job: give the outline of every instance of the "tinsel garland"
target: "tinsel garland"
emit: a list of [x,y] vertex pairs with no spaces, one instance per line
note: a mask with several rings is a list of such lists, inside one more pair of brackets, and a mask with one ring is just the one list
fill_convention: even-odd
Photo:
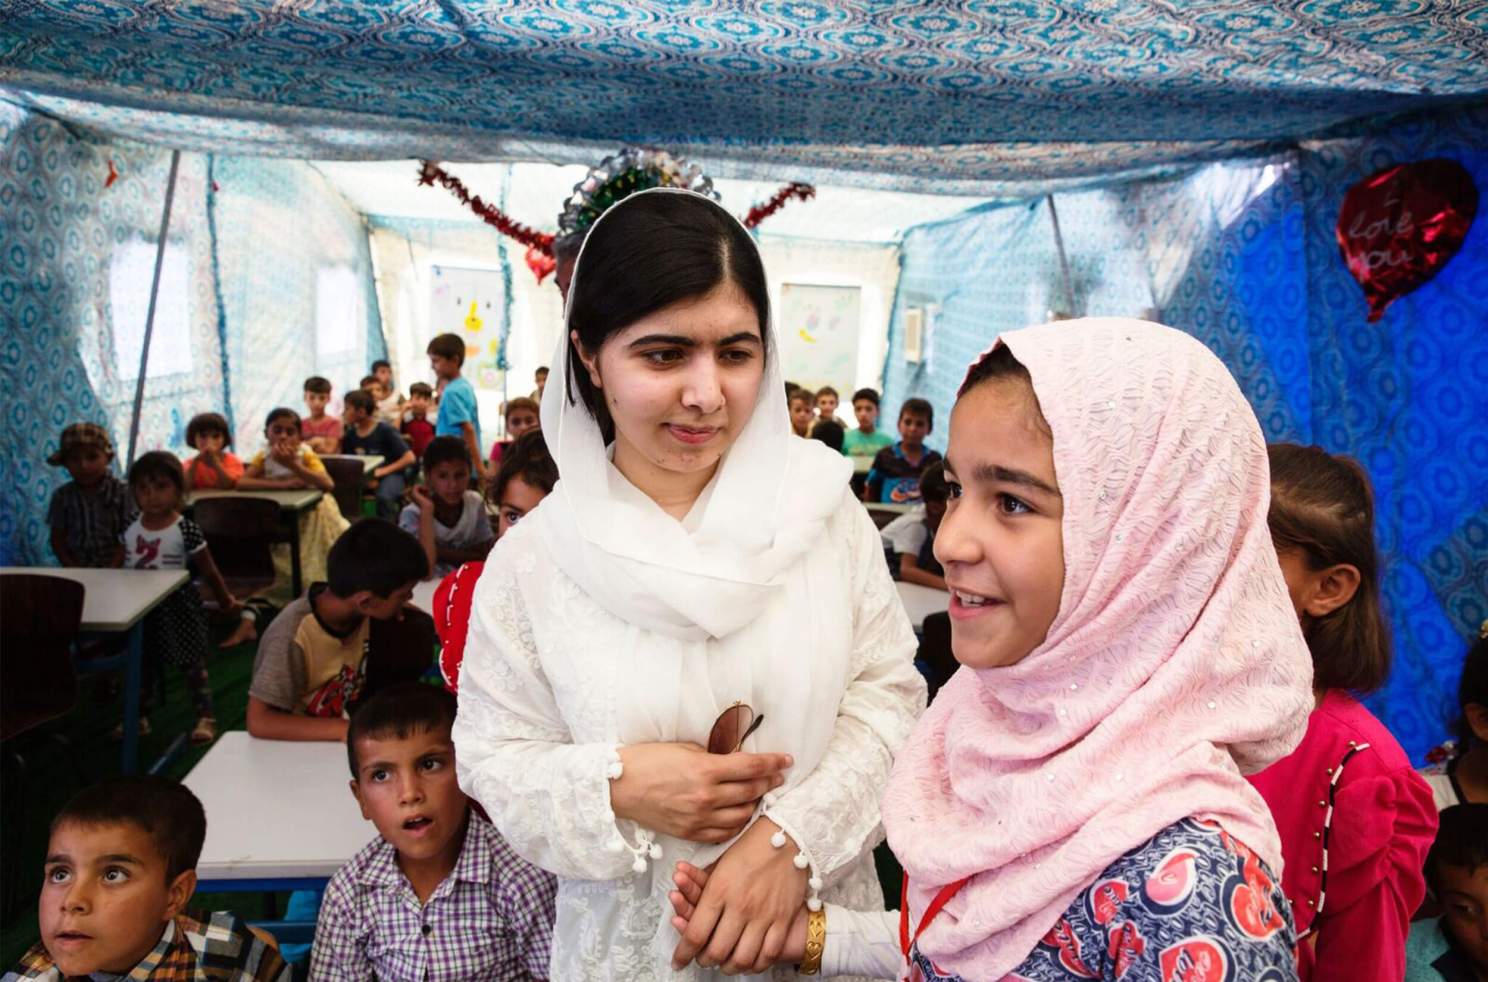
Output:
[[750,209],[743,221],[746,228],[753,229],[781,208],[790,198],[798,198],[804,201],[814,197],[816,191],[814,186],[798,182],[794,182],[781,189],[763,204],[756,205]]
[[437,183],[454,193],[457,198],[485,222],[507,236],[544,254],[551,255],[554,238],[553,234],[543,233],[512,219],[497,207],[487,204],[478,196],[472,197],[459,179],[446,171],[435,162],[424,159],[421,163],[419,185],[432,186]]

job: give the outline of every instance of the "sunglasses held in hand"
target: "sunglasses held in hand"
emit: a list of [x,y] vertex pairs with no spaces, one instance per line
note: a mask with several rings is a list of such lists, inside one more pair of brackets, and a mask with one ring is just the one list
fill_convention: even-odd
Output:
[[765,718],[763,714],[756,715],[750,706],[736,701],[721,713],[711,728],[707,744],[707,751],[712,754],[728,754],[738,752],[742,747],[743,742],[759,728]]

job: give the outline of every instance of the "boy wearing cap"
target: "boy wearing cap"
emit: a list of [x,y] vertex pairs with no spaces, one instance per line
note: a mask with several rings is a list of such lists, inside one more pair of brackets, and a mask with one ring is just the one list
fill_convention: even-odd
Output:
[[107,433],[99,424],[82,422],[70,425],[63,430],[59,450],[47,458],[48,465],[65,467],[73,480],[53,492],[48,513],[51,546],[62,566],[109,568],[121,535],[134,520],[136,508],[126,483],[110,472],[115,450]]

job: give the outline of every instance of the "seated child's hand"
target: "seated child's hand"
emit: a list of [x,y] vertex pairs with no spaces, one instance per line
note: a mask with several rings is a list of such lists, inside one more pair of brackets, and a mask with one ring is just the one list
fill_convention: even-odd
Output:
[[[669,899],[675,911],[671,923],[679,935],[684,934],[701,898],[711,870],[703,870],[683,861],[678,861],[673,879],[677,888],[669,892]],[[780,963],[787,964],[799,963],[805,956],[808,910],[803,906],[791,923],[780,957]],[[685,966],[677,965],[674,958],[673,969],[678,970]]]
[[238,613],[245,609],[245,603],[240,599],[230,594],[227,598],[227,604],[223,609],[225,613]]
[[414,504],[423,512],[432,511],[434,504],[431,496],[426,486],[422,485],[414,485],[410,491],[410,496]]

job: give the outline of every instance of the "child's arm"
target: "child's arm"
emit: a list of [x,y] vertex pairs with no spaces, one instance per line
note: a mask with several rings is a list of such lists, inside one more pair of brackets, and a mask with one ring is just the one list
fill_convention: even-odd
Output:
[[232,595],[212,557],[208,546],[204,542],[202,547],[190,556],[215,596],[221,610],[230,614],[242,610],[245,605]]
[[334,488],[334,482],[326,471],[313,469],[306,465],[302,457],[297,454],[286,463],[297,476],[298,480],[306,486],[317,488],[323,492],[328,493],[332,492]]
[[320,982],[374,982],[375,976],[364,946],[358,939],[365,929],[353,895],[355,887],[346,876],[349,870],[342,870],[328,885],[321,901],[320,914],[317,918],[308,976]]
[[899,572],[901,581],[920,585],[941,590],[948,590],[947,584],[943,576],[938,576],[919,567],[917,555],[902,552],[899,556]]
[[416,464],[416,458],[412,450],[407,450],[402,457],[389,464],[385,464],[375,469],[372,473],[373,478],[379,479],[404,470]]
[[247,465],[243,475],[237,482],[237,488],[241,490],[281,490],[290,487],[294,482],[287,479],[270,479],[265,476],[265,466],[266,454],[261,454]]
[[315,436],[306,441],[307,445],[314,451],[319,454],[335,455],[340,453],[340,439],[324,436]]
[[[418,510],[418,520],[417,535],[427,558],[427,568],[426,577],[433,577],[438,555],[434,526],[434,503],[426,486],[416,484],[409,490],[409,495]],[[407,531],[413,531],[407,528],[406,518],[399,523]]]
[[441,544],[436,545],[436,557],[438,562],[458,567],[464,563],[484,560],[496,542],[494,538],[480,543],[458,547]]
[[83,564],[67,545],[67,539],[65,531],[59,526],[52,526],[50,534],[50,543],[53,551],[62,566],[67,567],[79,567]]
[[478,471],[477,476],[483,479],[490,477],[489,466],[483,457],[477,441],[474,424],[468,420],[460,423],[462,437],[473,465]]
[[210,455],[200,455],[193,461],[193,465],[199,465],[204,456],[206,464],[216,474],[216,487],[223,489],[233,489],[237,482],[225,471],[220,455],[215,452]]
[[294,741],[317,741],[344,742],[348,726],[348,720],[340,717],[317,717],[293,713],[274,707],[250,694],[247,709],[247,728],[251,735],[259,739]]

